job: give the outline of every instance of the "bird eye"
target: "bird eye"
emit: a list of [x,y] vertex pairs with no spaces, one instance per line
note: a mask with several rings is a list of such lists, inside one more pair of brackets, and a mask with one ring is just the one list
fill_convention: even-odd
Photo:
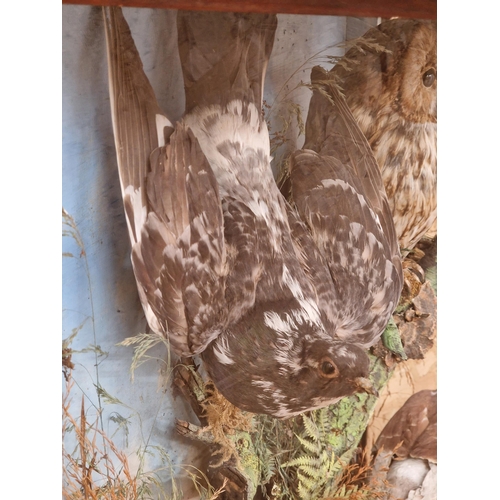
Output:
[[433,67],[424,73],[422,78],[424,86],[427,87],[433,86],[432,85],[436,79],[436,71]]
[[328,358],[327,358],[323,360],[322,360],[320,364],[321,375],[328,378],[333,378],[337,376],[338,374],[338,370],[334,363]]

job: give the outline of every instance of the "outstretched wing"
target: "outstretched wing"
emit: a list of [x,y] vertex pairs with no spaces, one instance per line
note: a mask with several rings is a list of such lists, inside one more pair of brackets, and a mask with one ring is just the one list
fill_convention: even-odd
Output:
[[160,109],[146,75],[127,24],[119,8],[103,8],[108,50],[109,78],[113,124],[122,192],[132,248],[132,261],[140,298],[149,324],[154,332],[168,336],[175,351],[182,355],[191,355],[202,351],[211,340],[217,336],[226,315],[224,303],[225,267],[225,254],[222,211],[215,177],[195,137],[185,125],[179,123],[175,129]]
[[313,92],[307,121],[305,148],[292,155],[290,162],[289,197],[308,226],[315,242],[327,262],[336,292],[335,299],[328,304],[329,316],[335,317],[337,326],[336,333],[340,338],[367,346],[373,345],[377,341],[398,301],[402,285],[402,271],[399,250],[393,222],[378,167],[370,148],[338,90],[331,83],[321,79],[325,72],[317,66],[312,73]]

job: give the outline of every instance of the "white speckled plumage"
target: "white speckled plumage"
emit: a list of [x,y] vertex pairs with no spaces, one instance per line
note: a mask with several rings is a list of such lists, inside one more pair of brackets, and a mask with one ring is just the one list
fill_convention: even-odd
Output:
[[282,188],[289,200],[296,208],[312,237],[327,266],[334,284],[320,301],[320,308],[328,310],[327,315],[335,326],[335,335],[344,341],[356,343],[367,348],[377,342],[398,302],[402,285],[402,270],[397,238],[389,206],[376,161],[370,148],[338,90],[328,79],[325,71],[316,66],[312,72],[313,93],[306,123],[306,137],[304,149],[296,152],[292,155]]

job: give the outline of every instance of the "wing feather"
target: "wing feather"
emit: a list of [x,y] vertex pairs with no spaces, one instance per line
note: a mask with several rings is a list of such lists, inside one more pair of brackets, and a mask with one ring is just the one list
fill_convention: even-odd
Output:
[[315,66],[311,74],[311,81],[314,89],[306,123],[306,139],[304,149],[311,149],[323,155],[334,157],[352,173],[352,182],[358,192],[362,192],[377,215],[393,255],[399,256],[399,248],[392,216],[378,165],[370,147],[344,99],[334,82],[323,68]]
[[423,390],[412,395],[387,423],[377,440],[376,446],[379,450],[383,449],[394,453],[401,458],[413,457],[418,458],[424,458],[436,462],[437,458],[437,391]]
[[[121,184],[123,194],[130,185],[135,191],[143,186],[149,167],[149,158],[152,151],[166,144],[166,140],[173,131],[173,126],[158,105],[154,92],[143,70],[143,66],[127,23],[120,8],[103,8],[103,12],[107,45],[109,87],[113,126]],[[132,226],[131,230],[135,233],[137,227]],[[143,204],[145,193],[141,192]]]
[[293,243],[297,257],[308,279],[301,284],[305,288],[309,285],[313,289],[312,293],[316,296],[316,300],[325,329],[333,335],[335,334],[335,329],[338,324],[338,314],[334,305],[338,303],[338,295],[333,283],[331,274],[323,255],[315,243],[309,230],[309,226],[301,219],[295,210],[291,206],[287,204],[288,219],[292,236]]
[[308,226],[314,241],[328,265],[335,289],[343,292],[336,294],[328,308],[337,325],[336,333],[340,338],[366,346],[370,346],[377,341],[398,302],[402,284],[402,270],[398,244],[390,210],[378,167],[370,148],[338,90],[332,83],[320,80],[325,72],[320,68],[314,68],[312,74],[314,89],[307,120],[305,149],[296,152],[291,156],[288,185],[289,193],[302,219]]

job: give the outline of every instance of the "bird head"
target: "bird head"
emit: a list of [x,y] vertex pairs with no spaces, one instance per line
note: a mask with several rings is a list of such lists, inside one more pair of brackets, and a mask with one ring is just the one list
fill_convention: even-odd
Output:
[[369,378],[369,359],[365,351],[359,346],[334,339],[325,330],[321,323],[302,321],[298,310],[278,313],[276,307],[272,313],[255,311],[246,321],[242,321],[229,331],[223,332],[202,354],[205,365],[215,385],[226,398],[237,407],[250,412],[267,414],[279,418],[286,418],[334,403],[340,399],[358,392],[367,392],[378,395]]
[[387,69],[387,91],[394,91],[395,103],[404,119],[410,122],[423,123],[437,123],[437,53],[436,49],[437,33],[435,21],[422,21],[395,19],[381,24],[378,28],[390,38],[389,44],[392,52],[388,58],[390,62]]
[[437,33],[435,20],[391,19],[369,30],[345,55],[343,61],[331,70],[330,75],[337,79],[346,96],[347,101],[351,109],[365,109],[363,118],[355,110],[354,114],[365,134],[371,136],[375,131],[366,131],[369,124],[384,110],[391,110],[391,123],[398,117],[410,123],[437,123],[437,54],[436,47]]

